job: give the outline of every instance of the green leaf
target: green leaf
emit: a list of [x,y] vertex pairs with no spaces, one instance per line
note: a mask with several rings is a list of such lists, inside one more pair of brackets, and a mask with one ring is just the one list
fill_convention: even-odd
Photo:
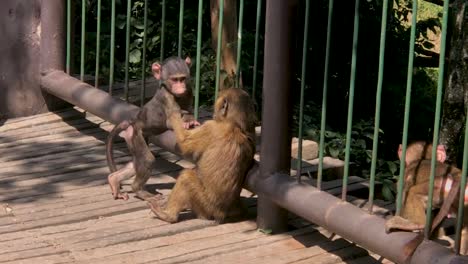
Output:
[[129,62],[132,63],[139,63],[141,60],[141,51],[136,49],[132,50],[129,54]]
[[390,161],[388,161],[387,164],[392,174],[395,174],[397,170],[398,169],[396,164],[394,162]]
[[335,158],[338,157],[340,151],[338,150],[340,149],[329,148],[330,155]]
[[384,198],[384,199],[389,200],[394,200],[394,196],[390,188],[388,187],[390,186],[384,185],[382,188],[382,194]]

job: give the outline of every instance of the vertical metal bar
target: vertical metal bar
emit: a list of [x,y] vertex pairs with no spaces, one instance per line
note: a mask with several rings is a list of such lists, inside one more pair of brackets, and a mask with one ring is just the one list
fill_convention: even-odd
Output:
[[[166,8],[166,1],[164,0],[162,0],[162,8],[161,27],[161,38],[160,57],[160,61],[162,62],[164,59],[164,53],[165,35],[165,26]],[[146,26],[145,29],[146,31]]]
[[355,82],[356,72],[357,46],[358,42],[359,22],[359,0],[356,0],[355,4],[354,23],[353,41],[351,69],[350,84],[349,98],[348,109],[347,132],[346,137],[345,162],[343,180],[342,196],[342,200],[346,200],[347,191],[347,187],[349,172],[350,150],[353,111]]
[[[460,186],[460,194],[464,194],[466,186],[467,181],[468,163],[468,118],[466,118],[465,126],[464,149],[463,153],[462,172]],[[460,248],[460,244],[462,228],[463,227],[464,205],[465,195],[460,195],[458,207],[456,228],[455,241],[454,251],[459,255]],[[467,110],[467,117],[468,115],[468,108]]]
[[126,38],[125,69],[124,92],[124,97],[126,101],[128,101],[129,95],[129,58],[130,38],[131,18],[131,14],[132,2],[131,0],[127,0],[126,29]]
[[[43,1],[39,4],[33,4],[34,7],[39,7],[41,15],[40,19],[40,23],[42,27],[42,31],[40,35],[40,50],[39,57],[40,65],[39,72],[46,75],[52,71],[64,71],[66,59],[65,56],[65,41],[66,27],[64,23],[65,19],[65,8],[66,1]],[[47,86],[40,84],[44,91],[47,91]],[[69,75],[65,74],[63,75],[67,76]]]
[[301,183],[302,165],[302,150],[303,128],[303,120],[304,100],[305,80],[307,60],[308,37],[309,19],[309,14],[310,0],[305,0],[305,17],[303,37],[302,63],[301,80],[300,102],[299,115],[299,123],[298,144],[298,148],[296,168],[297,172],[297,181]]
[[[266,1],[265,42],[264,70],[263,89],[262,126],[261,139],[262,137],[261,152],[262,161],[260,164],[260,179],[264,180],[269,179],[274,172],[290,170],[290,155],[291,147],[288,129],[290,106],[289,102],[292,79],[291,67],[292,63],[293,54],[292,44],[293,28],[292,30],[293,11],[297,4],[297,1]],[[260,229],[267,229],[273,232],[285,231],[287,224],[287,211],[279,207],[262,193],[259,193],[257,212],[258,210],[257,224]],[[278,74],[280,71],[287,74]]]
[[81,46],[80,65],[80,80],[83,81],[84,79],[84,72],[85,54],[85,44],[86,36],[85,38],[86,30],[86,1],[82,0],[81,25]]
[[237,60],[236,79],[236,87],[239,87],[240,73],[240,65],[242,50],[241,51],[242,43],[242,36],[243,22],[244,4],[244,0],[240,0],[239,14],[238,29],[238,39],[237,56]]
[[215,99],[217,98],[219,89],[220,74],[221,60],[221,55],[222,35],[223,27],[224,7],[224,0],[219,0],[218,20],[218,38],[217,43],[216,64],[216,74],[215,95]]
[[[433,135],[433,142],[431,167],[431,171],[429,185],[428,199],[426,211],[425,237],[429,239],[432,223],[432,213],[433,203],[432,205],[433,198],[435,174],[435,169],[437,161],[436,158],[437,147],[439,140],[440,120],[441,112],[442,96],[444,79],[446,44],[447,31],[448,19],[449,5],[449,1],[444,1],[443,12],[443,19],[442,28],[441,43],[439,59],[439,71],[437,91],[435,117]],[[464,216],[458,216],[461,218]]]
[[198,120],[199,112],[199,101],[200,81],[201,57],[202,27],[203,4],[203,0],[199,0],[198,13],[198,18],[197,37],[197,41],[196,62],[196,68],[195,89],[194,110],[194,116],[196,120]]
[[321,128],[319,150],[319,161],[317,181],[317,188],[321,191],[321,186],[323,174],[323,169],[324,147],[324,140],[326,121],[327,99],[328,82],[329,62],[330,47],[331,33],[332,20],[333,12],[334,0],[329,0],[328,13],[327,31],[326,48],[325,60],[324,67],[325,67],[324,72],[322,107],[321,124]]
[[[146,53],[147,39],[147,35],[148,5],[148,0],[145,0],[144,13],[144,26],[142,50],[142,84],[140,92],[140,106],[142,106],[145,104],[146,84],[146,78],[145,80],[146,74]],[[161,62],[162,64],[162,59]]]
[[261,14],[262,4],[262,0],[257,0],[257,8],[256,21],[255,42],[254,60],[253,73],[252,98],[255,100],[256,96],[257,76],[258,62],[258,48],[259,38],[260,32],[259,34],[260,26]]
[[69,74],[70,74],[71,64],[71,3],[72,5],[71,0],[67,0],[67,17],[66,19],[67,23],[66,50],[66,73]]
[[402,151],[402,155],[400,161],[400,172],[399,176],[398,185],[396,205],[396,215],[400,215],[402,203],[402,197],[404,178],[404,173],[406,165],[405,160],[407,144],[407,135],[409,124],[410,105],[411,99],[411,93],[413,72],[414,54],[414,47],[416,32],[417,11],[417,7],[418,3],[417,0],[413,0],[412,9],[412,20],[410,40],[409,49],[409,54],[407,76],[406,98],[405,103],[404,124],[403,128]]
[[384,67],[385,51],[385,45],[387,25],[388,7],[388,0],[384,0],[383,2],[381,23],[380,46],[378,79],[376,97],[376,102],[375,119],[373,141],[373,146],[371,166],[370,182],[369,195],[369,212],[372,213],[373,209],[375,186],[375,177],[378,148],[380,124],[380,120],[381,98],[383,82]]
[[184,0],[180,0],[180,4],[179,19],[179,30],[178,47],[178,56],[181,57],[182,55],[182,41],[183,31],[184,13]]
[[110,57],[109,78],[109,92],[108,90],[109,95],[112,95],[113,84],[114,80],[114,67],[115,47],[115,11],[116,13],[115,6],[115,0],[112,0],[111,17],[111,30],[110,51]]
[[98,88],[99,84],[99,76],[100,56],[100,50],[101,22],[101,0],[98,0],[97,5],[97,20],[96,39],[96,56],[95,75],[95,87]]

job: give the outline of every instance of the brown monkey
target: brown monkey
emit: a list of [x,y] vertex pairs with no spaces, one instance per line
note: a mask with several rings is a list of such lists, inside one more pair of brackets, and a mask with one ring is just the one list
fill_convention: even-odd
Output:
[[245,175],[252,164],[255,151],[255,115],[253,102],[246,92],[237,88],[231,88],[221,91],[214,107],[214,120],[207,121],[202,125],[192,130],[183,130],[182,119],[177,115],[171,115],[169,120],[176,135],[177,142],[183,154],[195,161],[196,165],[194,169],[183,170],[180,174],[164,208],[160,207],[155,201],[148,201],[153,212],[159,218],[170,223],[177,222],[180,211],[191,208],[199,218],[208,219],[213,219],[218,222],[223,222],[227,215],[231,215],[238,204]]
[[[396,229],[409,231],[420,230],[424,228],[426,217],[426,207],[431,169],[431,158],[432,144],[420,141],[408,145],[405,160],[406,166],[404,179],[403,204],[401,216],[394,216],[386,222],[386,229],[387,233]],[[458,204],[461,172],[458,168],[444,163],[446,156],[445,147],[441,145],[437,145],[437,159],[434,182],[433,207],[440,209],[433,222],[431,229],[431,233],[438,226],[447,215],[451,216],[457,212],[458,208]],[[468,191],[465,187],[464,197],[465,205],[465,212],[463,218],[463,225],[460,252],[464,255],[468,253]],[[423,239],[423,235],[421,234],[405,246],[405,255],[410,256]],[[402,157],[401,144],[397,154]]]
[[[120,183],[125,180],[137,175],[132,185],[132,189],[135,193],[137,197],[144,199],[153,196],[142,188],[149,178],[152,165],[155,159],[148,146],[145,140],[146,136],[159,134],[165,132],[168,128],[166,122],[168,115],[174,112],[183,113],[185,122],[184,125],[187,128],[193,125],[199,125],[190,114],[192,110],[192,103],[193,99],[190,81],[190,68],[191,61],[189,57],[184,60],[178,57],[170,57],[165,60],[162,65],[156,62],[152,64],[152,71],[154,76],[157,80],[161,80],[161,86],[155,93],[151,100],[145,104],[139,112],[134,120],[122,122],[113,128],[108,137],[106,143],[106,152],[107,162],[110,169],[111,173],[108,177],[108,181],[113,195],[115,199],[128,199],[128,195],[124,193],[120,193]],[[113,157],[113,139],[118,134],[124,138],[129,148],[132,157],[132,161],[128,163],[122,168],[117,170]]]

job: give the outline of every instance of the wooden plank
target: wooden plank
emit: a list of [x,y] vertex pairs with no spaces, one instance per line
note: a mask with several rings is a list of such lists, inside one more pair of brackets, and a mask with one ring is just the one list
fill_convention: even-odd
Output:
[[[67,191],[79,188],[89,187],[97,185],[103,185],[107,183],[108,168],[104,165],[96,168],[84,169],[56,175],[47,176],[36,178],[28,179],[22,182],[22,187],[18,187],[14,193],[10,192],[6,193],[0,193],[0,201],[6,202],[24,197],[41,195]],[[166,173],[180,170],[180,166],[173,163],[168,162],[163,166],[158,166],[153,169],[153,173]],[[30,188],[35,185],[34,189]],[[166,161],[160,160],[162,162]]]
[[[108,261],[113,262],[115,261],[121,263],[126,261],[132,263],[152,262],[163,263],[169,263],[180,262],[184,263],[194,257],[198,259],[203,258],[216,252],[226,252],[243,248],[248,248],[259,244],[270,243],[287,238],[287,235],[282,234],[274,236],[269,236],[257,231],[255,223],[251,222],[251,228],[243,232],[235,232],[228,235],[215,234],[194,240],[188,239],[191,238],[190,233],[186,233],[187,240],[175,244],[173,243],[163,245],[159,244],[154,245],[155,247],[147,249],[144,251],[136,251],[108,257],[104,259],[95,259],[89,260],[93,263],[103,263]],[[292,231],[296,233],[304,233],[310,230],[302,230],[300,231]],[[230,229],[228,225],[224,223],[221,227]],[[206,231],[212,231],[210,229]]]

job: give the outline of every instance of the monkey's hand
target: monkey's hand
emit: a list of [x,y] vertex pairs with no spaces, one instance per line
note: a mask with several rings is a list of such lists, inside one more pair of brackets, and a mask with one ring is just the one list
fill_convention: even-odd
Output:
[[200,126],[200,123],[196,120],[195,119],[194,115],[187,113],[189,112],[183,111],[182,112],[182,119],[184,124],[184,128],[187,129],[193,128],[197,126]]
[[385,228],[386,233],[389,233],[396,230],[411,231],[415,231],[424,229],[424,225],[414,223],[400,216],[395,216],[386,221]]

